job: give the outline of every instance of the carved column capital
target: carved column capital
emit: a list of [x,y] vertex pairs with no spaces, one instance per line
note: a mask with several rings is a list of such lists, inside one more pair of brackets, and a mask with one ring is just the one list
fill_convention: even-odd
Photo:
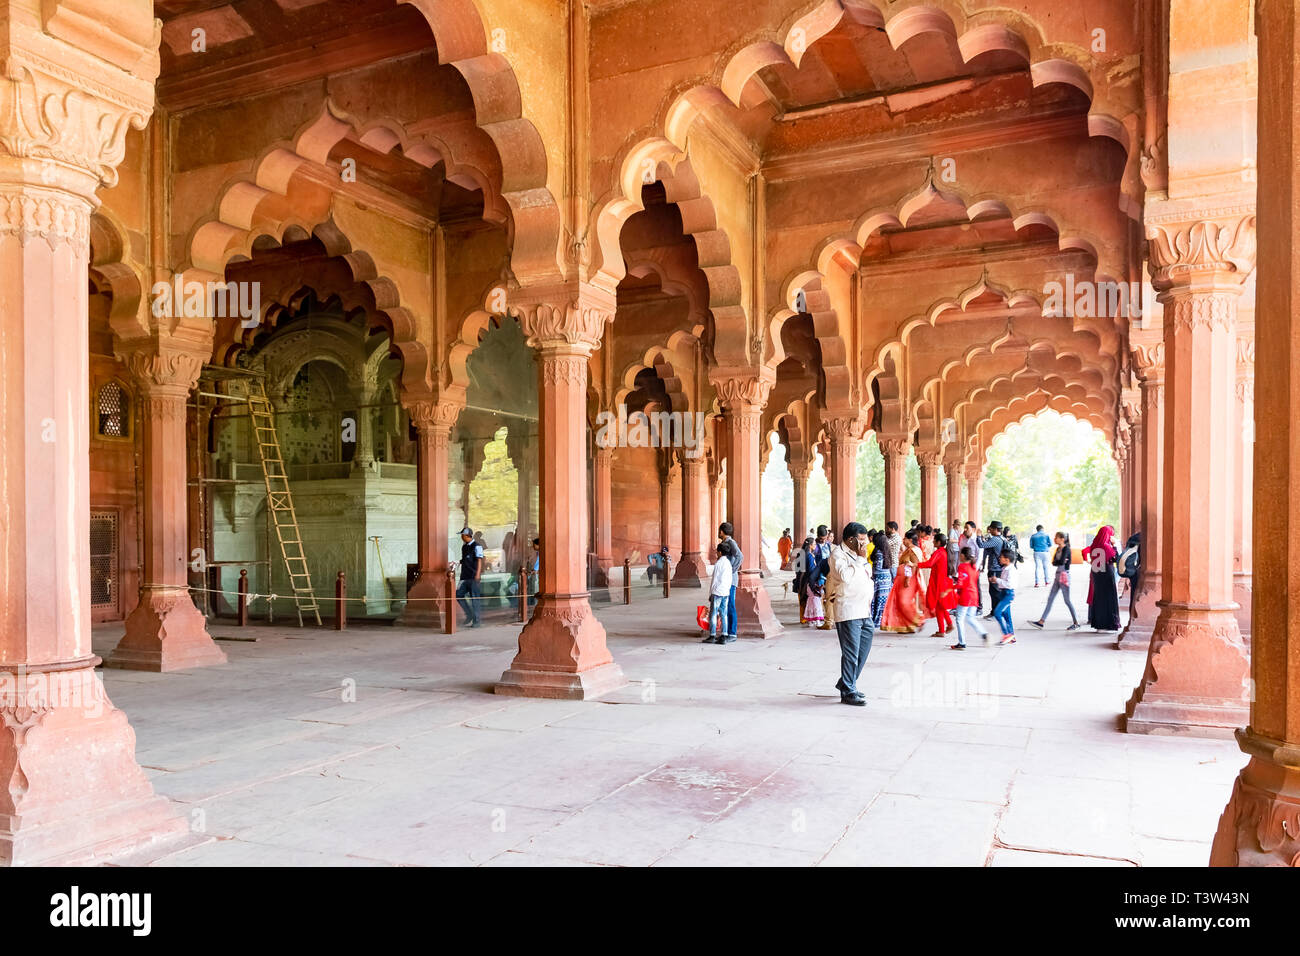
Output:
[[923,469],[936,469],[940,466],[942,459],[942,453],[937,450],[916,451],[917,464]]
[[0,25],[0,60],[3,64],[0,93],[0,167],[28,167],[24,175],[3,178],[33,183],[93,200],[95,189],[117,183],[116,168],[124,158],[128,128],[143,129],[153,111],[155,82],[158,76],[160,30],[148,0],[119,0],[107,8],[94,0],[50,0],[31,5],[34,15],[10,8]]
[[187,349],[174,348],[162,343],[156,343],[151,347],[134,349],[120,353],[118,357],[126,364],[129,376],[134,384],[144,393],[162,395],[171,394],[185,396],[196,386],[206,357],[205,353]]
[[823,427],[832,444],[849,443],[855,444],[863,439],[868,429],[868,422],[866,418],[861,416],[836,416],[832,417],[824,417],[822,421]]
[[878,438],[878,444],[882,455],[887,461],[892,458],[906,457],[912,447],[909,438]]
[[733,414],[743,411],[760,411],[764,408],[775,381],[775,373],[770,369],[765,367],[717,368],[710,371],[710,381],[714,386],[720,403],[726,411]]
[[1254,268],[1256,254],[1255,215],[1253,207],[1239,206],[1214,211],[1204,218],[1168,221],[1162,217],[1148,218],[1146,232],[1149,244],[1153,286],[1162,294],[1176,288],[1211,283],[1227,288],[1240,285]]
[[1163,382],[1165,371],[1165,351],[1163,341],[1154,343],[1134,345],[1132,349],[1133,367],[1140,381],[1145,383]]
[[583,283],[568,283],[557,286],[522,289],[513,294],[508,309],[509,314],[518,317],[530,347],[542,349],[568,348],[583,354],[589,354],[600,346],[605,326],[614,319],[616,300],[613,294],[601,288]]
[[451,429],[456,423],[463,407],[461,403],[444,400],[440,401],[421,399],[409,405],[410,418],[416,427],[419,439],[431,439],[437,447],[447,447]]

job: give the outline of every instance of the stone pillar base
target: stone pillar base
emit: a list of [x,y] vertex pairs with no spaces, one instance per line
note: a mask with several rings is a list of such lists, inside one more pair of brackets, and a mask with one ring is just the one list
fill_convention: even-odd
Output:
[[1114,645],[1116,649],[1128,651],[1138,651],[1145,652],[1149,650],[1152,635],[1154,631],[1154,621],[1135,621],[1131,620],[1119,634]]
[[143,589],[138,605],[125,620],[125,634],[104,665],[110,668],[164,672],[227,663],[226,655],[216,644],[206,630],[206,620],[194,605],[187,591],[183,588]]
[[450,606],[446,601],[445,573],[437,569],[427,571],[422,570],[407,595],[407,602],[404,607],[398,623],[403,626],[440,629],[444,626],[444,612]]
[[1222,816],[1211,849],[1210,866],[1283,866],[1300,867],[1300,747],[1255,736],[1247,730],[1238,732],[1237,737],[1242,748],[1251,758],[1236,780],[1229,802]]
[[518,653],[495,687],[495,692],[502,695],[571,699],[592,699],[629,683],[605,646],[605,630],[592,612],[586,595],[551,596],[543,595],[520,635]]
[[696,588],[703,587],[709,576],[708,566],[700,552],[683,553],[675,569],[672,581],[673,587],[681,587]]
[[742,572],[741,582],[736,593],[738,636],[748,638],[774,638],[783,634],[783,626],[777,619],[772,609],[769,597],[765,587],[753,572]]
[[1249,663],[1246,649],[1240,638],[1231,608],[1164,607],[1156,623],[1145,673],[1126,708],[1123,730],[1133,733],[1228,737],[1249,721]]
[[10,783],[0,789],[0,865],[82,865],[102,862],[108,857],[185,834],[189,826],[157,795],[135,759],[135,735],[124,714],[112,706],[94,669],[99,659],[91,658],[65,670],[34,672],[0,671],[0,772]]

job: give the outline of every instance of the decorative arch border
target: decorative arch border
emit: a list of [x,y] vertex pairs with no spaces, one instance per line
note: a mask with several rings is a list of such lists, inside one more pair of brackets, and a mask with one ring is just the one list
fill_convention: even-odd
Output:
[[1021,396],[992,411],[980,421],[974,432],[971,449],[980,461],[985,461],[994,441],[1008,430],[1012,425],[1022,423],[1048,410],[1056,411],[1086,422],[1099,431],[1108,443],[1114,446],[1114,435],[1104,415],[1086,404],[1074,401],[1065,396],[1057,396],[1038,390],[1027,395]]
[[631,216],[645,209],[640,197],[642,186],[655,181],[664,185],[667,201],[676,205],[682,217],[683,233],[695,240],[700,270],[705,274],[708,290],[708,308],[714,318],[714,352],[720,365],[742,365],[748,362],[749,347],[747,318],[742,303],[741,275],[732,261],[730,238],[720,226],[713,200],[703,190],[687,152],[661,136],[652,136],[628,148],[623,154],[616,186],[597,203],[594,219],[595,240],[592,270],[593,283],[614,291],[627,271],[619,241],[623,226]]
[[[297,222],[282,222],[274,225],[275,231],[264,231],[248,241],[249,248],[264,235],[282,244],[311,236],[321,241],[329,257],[341,259],[348,267],[353,288],[365,288],[373,304],[356,300],[344,290],[339,293],[346,312],[362,307],[373,311],[372,322],[377,321],[388,331],[392,344],[403,358],[401,381],[403,393],[408,397],[428,393],[429,351],[419,337],[418,322],[414,314],[402,304],[399,290],[393,280],[381,274],[369,252],[353,249],[350,240],[330,218],[308,228]],[[300,287],[292,293],[263,302],[263,312],[258,325],[215,345],[214,361],[220,364],[230,364],[239,352],[250,346],[266,324],[274,329],[278,315],[301,300],[308,290]],[[223,280],[225,266],[235,257],[232,253],[221,265],[221,272],[187,271],[187,280]]]
[[1095,60],[1083,46],[1063,41],[1049,42],[1043,26],[1027,14],[1003,6],[968,12],[959,0],[936,0],[904,5],[892,4],[888,14],[874,0],[821,0],[790,16],[779,29],[755,31],[762,38],[741,41],[724,54],[712,75],[675,94],[664,110],[663,126],[673,143],[684,144],[693,125],[713,106],[725,102],[740,108],[748,84],[764,67],[784,65],[799,69],[805,52],[841,23],[844,18],[883,30],[896,51],[911,39],[930,33],[953,39],[965,64],[988,52],[1009,52],[1025,61],[1034,87],[1058,83],[1076,87],[1090,102],[1086,121],[1090,136],[1111,138],[1123,148],[1126,160],[1119,196],[1119,208],[1133,220],[1141,220],[1142,192],[1137,144],[1139,138],[1138,103],[1120,103],[1109,78],[1117,63]]

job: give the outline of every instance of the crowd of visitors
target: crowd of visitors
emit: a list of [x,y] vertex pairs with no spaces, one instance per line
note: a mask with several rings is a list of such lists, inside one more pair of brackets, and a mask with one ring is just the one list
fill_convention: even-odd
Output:
[[[914,520],[904,533],[894,520],[877,530],[851,521],[837,545],[834,532],[823,524],[810,531],[797,550],[787,528],[778,544],[782,567],[792,571],[803,626],[838,631],[841,647],[841,674],[837,685],[842,703],[859,706],[866,700],[855,688],[875,631],[902,634],[918,633],[930,619],[936,622],[936,636],[953,638],[950,649],[964,651],[969,638],[991,639],[984,620],[997,623],[999,647],[1017,643],[1012,609],[1019,590],[1049,588],[1046,604],[1031,625],[1042,630],[1059,594],[1070,616],[1069,632],[1082,627],[1070,594],[1071,570],[1075,560],[1068,533],[1060,530],[1050,537],[1040,524],[1029,537],[1027,555],[1016,533],[1002,521],[991,521],[982,534],[975,522],[955,520],[946,532]],[[1119,630],[1118,584],[1122,579],[1134,579],[1140,566],[1140,538],[1135,534],[1121,555],[1114,543],[1114,528],[1104,525],[1081,554],[1090,569],[1087,622],[1095,631]],[[1022,585],[1020,567],[1028,556],[1033,563],[1033,583]]]

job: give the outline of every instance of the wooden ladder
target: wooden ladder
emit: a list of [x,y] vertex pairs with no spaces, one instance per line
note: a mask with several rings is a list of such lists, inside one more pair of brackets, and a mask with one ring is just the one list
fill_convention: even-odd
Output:
[[258,450],[266,487],[268,512],[274,525],[292,590],[300,627],[304,624],[303,614],[310,611],[317,625],[321,624],[319,608],[312,586],[286,470],[275,425],[275,412],[266,394],[264,382],[260,378],[247,382],[247,400],[253,437]]

